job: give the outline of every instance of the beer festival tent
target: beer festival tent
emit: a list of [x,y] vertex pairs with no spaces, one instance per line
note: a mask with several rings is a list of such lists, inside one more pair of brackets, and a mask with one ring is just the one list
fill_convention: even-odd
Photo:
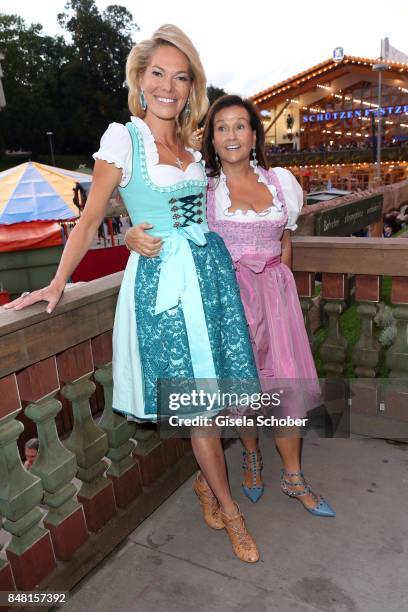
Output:
[[73,190],[76,184],[87,186],[91,183],[92,179],[90,175],[80,172],[67,170],[30,161],[4,171],[0,173],[0,252],[20,251],[63,244],[64,240],[60,222],[75,221],[79,216],[79,209],[73,202]]

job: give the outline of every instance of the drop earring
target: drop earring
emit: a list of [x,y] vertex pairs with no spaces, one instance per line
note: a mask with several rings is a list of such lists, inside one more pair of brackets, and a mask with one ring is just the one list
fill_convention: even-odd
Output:
[[190,115],[191,112],[190,99],[188,98],[184,108],[183,111],[184,115],[186,116]]
[[256,147],[254,146],[252,150],[252,159],[254,168],[255,170],[258,164],[258,161],[256,155]]
[[145,98],[143,89],[141,89],[139,94],[140,104],[143,111],[146,111],[147,107],[147,103]]
[[215,152],[215,161],[218,166],[219,163],[219,157],[217,152]]

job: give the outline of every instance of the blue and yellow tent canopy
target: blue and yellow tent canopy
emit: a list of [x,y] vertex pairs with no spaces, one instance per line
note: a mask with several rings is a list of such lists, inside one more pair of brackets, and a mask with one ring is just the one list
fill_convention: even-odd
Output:
[[68,220],[77,218],[79,214],[78,208],[73,204],[73,188],[76,182],[81,183],[88,183],[92,181],[92,177],[84,173],[76,172],[49,166],[33,162],[27,162],[0,173],[0,224],[11,224],[34,221]]

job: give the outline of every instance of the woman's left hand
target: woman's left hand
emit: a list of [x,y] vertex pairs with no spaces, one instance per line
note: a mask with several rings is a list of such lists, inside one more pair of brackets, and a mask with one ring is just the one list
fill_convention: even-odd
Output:
[[159,255],[163,242],[161,238],[154,237],[147,234],[145,230],[150,229],[154,226],[148,223],[141,223],[129,229],[125,235],[125,243],[129,250],[135,251],[140,255],[147,257],[156,257]]

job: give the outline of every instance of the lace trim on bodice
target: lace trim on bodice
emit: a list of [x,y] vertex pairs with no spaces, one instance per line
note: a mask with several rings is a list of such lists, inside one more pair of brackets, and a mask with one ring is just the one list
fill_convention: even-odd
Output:
[[251,159],[250,164],[258,178],[258,183],[263,183],[269,190],[272,196],[272,204],[267,208],[260,212],[250,209],[246,211],[239,209],[232,211],[228,210],[231,208],[232,204],[230,193],[227,182],[227,179],[221,167],[220,178],[220,185],[223,192],[225,203],[225,206],[223,202],[223,214],[227,217],[252,217],[250,218],[258,217],[262,218],[268,215],[274,207],[280,212],[283,210],[283,204],[279,198],[276,186],[272,183],[268,183],[264,178],[258,167],[254,165],[253,161]]
[[270,256],[277,256],[281,254],[281,237],[287,222],[288,214],[285,200],[279,180],[274,172],[260,169],[267,184],[275,187],[278,199],[282,206],[283,214],[280,219],[264,219],[262,215],[255,221],[233,223],[227,216],[223,219],[216,218],[216,196],[215,181],[211,180],[207,195],[207,215],[210,231],[215,231],[223,238],[233,260],[237,262],[244,254],[264,254]]
[[[207,185],[208,181],[206,177],[201,180],[184,178],[170,185],[162,186],[156,185],[150,178],[147,167],[147,153],[149,156],[149,161],[154,164],[158,164],[159,160],[158,152],[152,135],[147,125],[141,120],[137,118],[131,118],[135,120],[126,124],[131,134],[137,138],[140,164],[140,169],[144,182],[153,190],[163,193],[167,193],[186,188],[199,188],[204,189]],[[145,146],[145,140],[141,132],[142,129],[148,144]],[[193,163],[201,159],[201,154],[197,152],[199,156]],[[132,181],[122,188],[125,190]],[[194,154],[193,150],[190,151]]]
[[[153,135],[148,125],[139,117],[131,116],[131,123],[139,129],[143,136],[146,159],[150,165],[159,165],[159,155],[156,143]],[[202,156],[200,152],[189,147],[185,147],[186,151],[193,155],[193,160],[187,167],[185,171],[174,166],[169,165],[169,166],[182,174],[186,174],[188,172],[188,168],[194,163],[201,162]],[[162,164],[163,166],[167,166],[167,164]]]

